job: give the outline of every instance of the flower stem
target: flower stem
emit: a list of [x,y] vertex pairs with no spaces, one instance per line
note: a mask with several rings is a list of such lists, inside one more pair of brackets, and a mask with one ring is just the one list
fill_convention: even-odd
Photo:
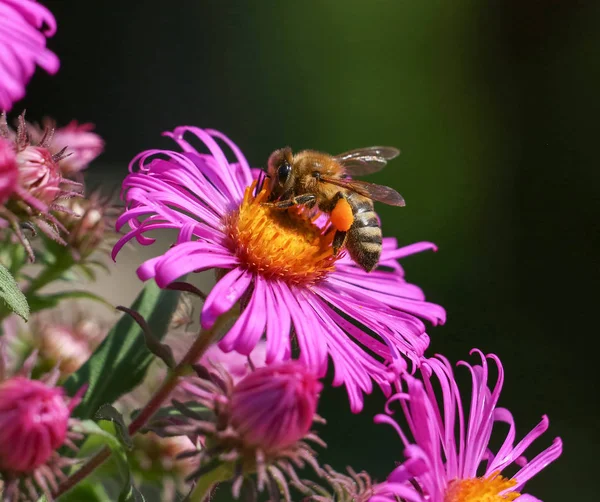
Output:
[[208,501],[213,487],[220,482],[230,479],[233,475],[233,469],[231,464],[220,464],[219,466],[200,477],[186,500],[190,502],[204,502]]
[[[174,369],[170,372],[161,386],[128,427],[129,434],[133,435],[141,429],[160,408],[163,403],[173,391],[179,382],[179,378],[187,372],[190,365],[197,361],[211,345],[224,321],[229,318],[230,313],[224,313],[215,323],[211,329],[201,330],[191,347]],[[106,460],[111,456],[111,449],[105,447],[94,456],[76,472],[63,481],[52,495],[57,498],[76,485],[91,473]]]

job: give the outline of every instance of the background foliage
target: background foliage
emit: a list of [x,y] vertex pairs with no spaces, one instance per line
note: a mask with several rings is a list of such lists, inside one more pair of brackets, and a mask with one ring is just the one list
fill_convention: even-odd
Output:
[[[420,239],[436,241],[441,251],[405,260],[409,280],[423,286],[430,299],[448,307],[448,325],[433,329],[431,352],[442,352],[452,359],[463,358],[473,345],[501,355],[508,376],[501,404],[513,410],[520,433],[529,430],[544,412],[550,416],[552,433],[562,436],[566,447],[562,459],[531,482],[530,491],[545,501],[569,500],[573,493],[590,500],[598,493],[588,473],[600,437],[595,410],[597,375],[593,342],[599,273],[598,260],[599,168],[595,143],[598,129],[600,72],[598,66],[600,3],[579,1],[389,1],[219,2],[214,1],[68,2],[45,0],[59,21],[59,32],[49,45],[61,57],[62,67],[57,77],[35,76],[23,105],[32,120],[48,113],[64,123],[74,118],[94,122],[107,143],[106,153],[90,174],[103,184],[118,184],[131,157],[142,149],[168,144],[158,133],[184,123],[221,129],[237,142],[254,165],[263,165],[271,150],[286,144],[335,152],[373,144],[393,144],[403,149],[402,157],[372,179],[395,187],[407,198],[406,209],[380,208],[387,232],[406,244]],[[327,390],[320,410],[334,425],[323,433],[330,446],[324,460],[340,467],[349,463],[382,478],[400,455],[400,443],[390,429],[370,427],[373,413],[381,411],[383,399],[377,394],[360,416],[348,417],[344,390]]]

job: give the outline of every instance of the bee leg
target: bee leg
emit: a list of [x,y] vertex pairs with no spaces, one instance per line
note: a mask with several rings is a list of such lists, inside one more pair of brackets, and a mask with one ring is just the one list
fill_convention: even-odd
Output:
[[339,251],[343,246],[346,240],[347,234],[347,232],[343,231],[337,230],[334,236],[333,243],[332,242],[333,253],[336,257]]
[[316,202],[316,197],[312,194],[304,194],[292,198],[287,200],[269,203],[270,202],[262,203],[263,206],[271,207],[277,209],[287,209],[297,205],[306,205],[311,208]]

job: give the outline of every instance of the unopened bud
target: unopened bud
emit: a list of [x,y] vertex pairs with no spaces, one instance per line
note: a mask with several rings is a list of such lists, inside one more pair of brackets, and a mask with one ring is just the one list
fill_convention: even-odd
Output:
[[51,387],[42,382],[22,377],[15,377],[0,383],[0,470],[22,473],[30,472],[47,462],[55,450],[62,446],[66,438],[69,418],[71,409],[65,400],[62,388]]
[[322,385],[314,374],[302,364],[295,362],[287,362],[272,365],[255,370],[239,382],[234,388],[230,402],[231,422],[247,446],[257,447],[267,452],[287,447],[300,440],[308,433],[313,422]]

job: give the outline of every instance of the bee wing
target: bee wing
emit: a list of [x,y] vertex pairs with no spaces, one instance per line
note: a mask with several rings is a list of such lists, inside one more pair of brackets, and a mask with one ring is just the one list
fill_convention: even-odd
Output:
[[338,155],[334,157],[342,166],[347,174],[353,176],[360,176],[374,173],[382,169],[387,163],[387,161],[392,159],[399,155],[400,151],[394,147],[374,146],[349,151]]
[[373,200],[394,206],[405,206],[405,202],[402,196],[395,190],[389,187],[359,180],[349,179],[339,179],[320,176],[321,181],[339,186],[346,189]]

